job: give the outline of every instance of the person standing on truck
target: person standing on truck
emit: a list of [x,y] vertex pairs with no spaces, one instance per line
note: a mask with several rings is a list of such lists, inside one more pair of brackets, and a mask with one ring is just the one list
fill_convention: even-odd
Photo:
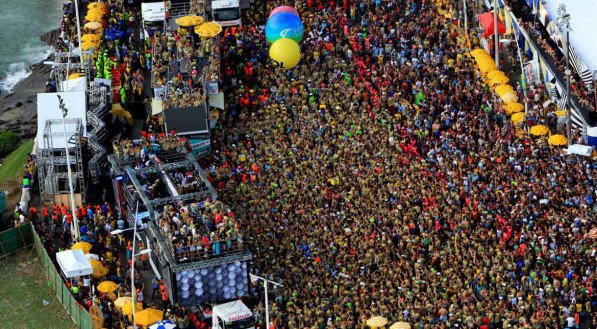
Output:
[[161,291],[160,286],[160,282],[156,276],[154,276],[154,278],[152,280],[152,287],[153,289],[151,298],[154,299],[156,298],[156,294]]
[[163,304],[163,307],[166,308],[168,306],[169,302],[168,293],[164,290],[165,291],[161,291],[161,296]]

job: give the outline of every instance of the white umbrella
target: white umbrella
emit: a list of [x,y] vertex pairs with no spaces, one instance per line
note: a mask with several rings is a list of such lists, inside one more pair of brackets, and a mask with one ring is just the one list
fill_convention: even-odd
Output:
[[165,320],[156,323],[150,326],[149,325],[149,329],[172,329],[178,327],[170,320]]

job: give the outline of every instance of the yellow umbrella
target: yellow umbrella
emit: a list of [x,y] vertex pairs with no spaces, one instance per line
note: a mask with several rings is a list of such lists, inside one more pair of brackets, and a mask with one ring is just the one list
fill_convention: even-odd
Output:
[[204,21],[203,17],[192,15],[187,16],[181,17],[175,20],[176,24],[182,27],[190,27],[200,25],[204,23]]
[[514,90],[512,86],[506,84],[504,85],[500,85],[494,88],[497,95],[500,96],[507,92],[513,92]]
[[99,41],[101,38],[101,36],[97,34],[91,34],[90,33],[82,35],[81,39],[83,42],[92,41]]
[[518,96],[512,91],[508,92],[507,92],[501,95],[500,94],[500,98],[505,102],[508,103],[512,103],[518,101]]
[[567,145],[567,139],[564,135],[558,134],[553,134],[555,135],[551,135],[548,139],[548,143],[551,145],[556,146],[562,146]]
[[534,136],[541,136],[545,135],[549,132],[549,128],[547,126],[543,125],[536,125],[532,127],[531,127],[529,131],[530,134]]
[[496,68],[495,64],[482,64],[478,66],[480,67],[479,68],[482,73],[485,74],[492,71],[496,69]]
[[492,57],[491,56],[487,56],[484,55],[480,56],[475,57],[476,62],[480,65],[483,64],[491,64],[495,65],[495,63]]
[[395,323],[391,326],[390,325],[389,329],[411,329],[411,325],[407,322],[400,321]]
[[99,44],[98,42],[83,42],[83,44],[81,46],[82,50],[85,51],[89,50],[91,48],[98,48]]
[[90,243],[86,242],[78,242],[74,244],[73,244],[71,248],[73,250],[81,250],[86,254],[88,254],[92,247],[92,246]]
[[125,118],[130,125],[134,125],[134,120],[131,114],[120,105],[121,104],[115,103],[117,104],[112,104],[112,108],[109,112],[118,118],[118,119]]
[[102,26],[103,25],[99,22],[96,21],[92,21],[85,24],[84,27],[85,28],[92,30],[96,30],[101,28]]
[[512,115],[512,114],[520,112],[524,110],[524,105],[520,103],[508,103],[510,104],[505,104],[503,107],[505,111],[506,115]]
[[476,56],[482,54],[486,54],[486,55],[488,54],[486,50],[479,48],[478,48],[471,51],[471,55]]
[[489,54],[485,53],[478,53],[480,54],[473,55],[473,56],[477,62],[482,59],[492,59],[492,58]]
[[156,309],[152,308],[149,308],[135,314],[135,323],[142,326],[148,326],[160,321],[163,319],[163,311],[161,310]]
[[222,26],[216,22],[210,21],[211,22],[204,23],[194,28],[195,33],[203,37],[209,38],[214,37],[220,33],[222,32]]
[[506,84],[509,82],[509,78],[505,76],[497,75],[499,76],[496,76],[490,80],[492,86],[493,85],[499,85]]
[[91,258],[87,260],[89,261],[89,262],[94,269],[96,268],[103,267],[103,265],[100,261],[96,259]]
[[91,14],[94,15],[105,15],[105,10],[102,8],[96,8],[88,10],[87,15]]
[[92,276],[97,279],[101,278],[105,276],[109,273],[109,270],[103,266],[96,269],[94,269]]
[[[132,314],[133,303],[131,302],[127,303],[122,306],[122,312],[124,315],[128,315]],[[136,312],[143,310],[143,308],[142,303],[137,302],[136,305]],[[136,314],[138,317],[138,313]]]
[[95,9],[99,8],[104,9],[106,8],[106,4],[105,3],[93,2],[88,4],[87,8],[91,10],[91,9]]
[[376,328],[384,326],[388,323],[388,320],[385,318],[380,316],[376,316],[371,318],[366,321],[366,325],[367,325],[372,328]]
[[92,13],[88,13],[85,17],[85,20],[93,22],[101,22],[103,15],[103,13],[95,12],[90,12]]
[[95,278],[100,278],[108,274],[109,270],[103,266],[103,264],[99,261],[95,259],[89,259],[90,265],[91,263],[93,270],[93,274],[91,275]]
[[554,114],[558,117],[562,117],[567,115],[566,111],[562,110],[558,110],[560,111],[555,111]]
[[493,70],[487,74],[488,79],[492,79],[497,76],[506,76],[504,72],[499,70]]
[[523,122],[525,119],[525,113],[521,112],[519,112],[512,115],[511,120],[514,124],[517,124]]
[[127,304],[132,304],[132,298],[128,296],[118,297],[114,302],[114,306],[120,309],[121,308]]
[[118,285],[112,281],[103,281],[97,286],[97,290],[101,292],[106,293],[115,291],[118,287]]

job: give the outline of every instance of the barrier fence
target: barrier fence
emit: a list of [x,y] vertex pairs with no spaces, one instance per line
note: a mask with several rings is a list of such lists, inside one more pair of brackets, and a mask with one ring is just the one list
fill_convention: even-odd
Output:
[[51,284],[58,298],[62,304],[64,309],[69,313],[75,325],[74,328],[87,329],[93,329],[94,327],[91,317],[88,311],[79,304],[72,295],[70,290],[66,285],[44,247],[37,233],[32,227],[31,225],[26,225],[29,229],[33,238],[33,244],[38,257],[39,261],[48,277],[48,280]]
[[33,230],[31,225],[21,225],[10,229],[0,232],[0,259],[2,259],[9,255],[18,251],[33,244]]

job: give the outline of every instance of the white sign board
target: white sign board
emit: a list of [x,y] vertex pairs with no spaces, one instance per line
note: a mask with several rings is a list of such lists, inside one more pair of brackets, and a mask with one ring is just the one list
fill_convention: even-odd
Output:
[[151,3],[141,3],[142,16],[145,21],[163,21],[165,18],[165,9],[164,2],[155,2]]
[[[59,101],[57,95],[61,96],[68,111],[66,118],[71,119],[80,118],[82,124],[83,136],[87,137],[86,130],[86,95],[85,91],[78,91],[74,92],[44,93],[37,93],[37,132],[36,137],[39,149],[45,149],[44,137],[44,133],[47,120],[62,119],[62,112],[59,106]],[[52,138],[52,144],[53,148],[64,148],[65,144],[62,124],[54,124],[51,131],[58,134]],[[76,129],[76,124],[66,124],[67,135],[71,135]]]

